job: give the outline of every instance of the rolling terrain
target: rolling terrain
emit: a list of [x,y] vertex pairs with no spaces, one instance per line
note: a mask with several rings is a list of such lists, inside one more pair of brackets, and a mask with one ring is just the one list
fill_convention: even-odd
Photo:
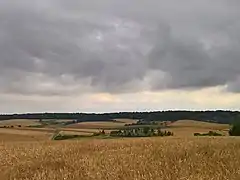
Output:
[[190,120],[180,120],[167,125],[169,126],[165,129],[168,130],[169,130],[173,132],[175,136],[193,136],[194,133],[206,133],[210,131],[214,131],[218,132],[227,136],[228,135],[228,131],[230,127],[230,125],[226,124],[222,124],[205,122]]
[[[174,180],[178,179],[187,180],[224,180],[222,179],[236,180],[240,179],[240,139],[236,137],[225,136],[217,137],[194,137],[192,133],[199,132],[207,132],[211,130],[217,131],[223,133],[229,129],[229,125],[203,122],[188,120],[181,120],[168,124],[164,129],[168,129],[175,133],[173,137],[119,138],[112,139],[86,138],[81,138],[73,140],[53,141],[52,137],[56,132],[65,135],[91,136],[102,128],[116,128],[123,127],[127,124],[135,123],[137,120],[125,119],[116,119],[112,122],[84,122],[63,126],[58,124],[54,127],[51,123],[42,127],[31,127],[31,123],[24,121],[7,120],[3,122],[9,126],[15,125],[14,128],[0,128],[0,179],[3,180],[65,180],[63,179],[76,180],[80,179],[89,180],[100,180],[104,179],[127,180]],[[109,134],[112,130],[106,130]],[[22,126],[18,128],[19,122]],[[37,123],[36,119],[33,123]]]
[[[26,141],[42,140],[49,140],[52,135],[57,131],[62,134],[66,134],[73,135],[73,134],[80,135],[91,135],[100,131],[104,129],[108,135],[112,130],[117,129],[127,128],[126,124],[136,123],[138,120],[126,119],[116,119],[113,121],[103,121],[81,122],[68,125],[62,125],[61,123],[68,122],[64,120],[52,121],[48,124],[45,123],[49,121],[41,121],[46,125],[42,126],[40,122],[36,120],[9,120],[1,121],[0,130],[0,141],[10,141],[14,138],[14,141],[24,141],[26,138]],[[184,136],[188,137],[193,136],[194,133],[205,133],[209,131],[216,131],[222,133],[220,134],[228,135],[228,130],[230,126],[226,124],[219,124],[215,123],[203,122],[191,120],[179,120],[162,127],[163,130],[167,130],[173,132],[175,136],[180,137]],[[55,122],[59,122],[60,124],[56,124]],[[139,125],[136,127],[140,127],[143,125]],[[2,128],[6,126],[9,128]],[[135,127],[134,125],[129,127]],[[17,126],[21,125],[21,127]],[[13,128],[10,127],[13,126]]]

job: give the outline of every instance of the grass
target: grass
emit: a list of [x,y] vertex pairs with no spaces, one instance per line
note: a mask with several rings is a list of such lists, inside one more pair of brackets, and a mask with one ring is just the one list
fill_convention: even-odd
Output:
[[99,140],[65,141],[33,143],[2,143],[0,146],[0,179],[3,180],[29,180],[65,180],[63,179],[76,180],[82,179],[87,180],[100,180],[104,179],[109,180],[200,180],[224,180],[222,179],[236,180],[240,179],[240,138],[223,137],[211,138],[207,137],[183,138],[165,137],[163,138],[148,138],[103,140]]

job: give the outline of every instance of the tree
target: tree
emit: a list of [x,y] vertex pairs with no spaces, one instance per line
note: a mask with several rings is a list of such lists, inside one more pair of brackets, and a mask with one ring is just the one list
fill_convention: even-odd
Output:
[[153,129],[151,129],[151,135],[154,136],[155,136],[155,130]]
[[229,131],[229,135],[232,136],[240,136],[240,122],[237,122],[236,124],[235,122]]
[[149,133],[150,129],[148,126],[147,126],[143,128],[143,133],[146,135]]

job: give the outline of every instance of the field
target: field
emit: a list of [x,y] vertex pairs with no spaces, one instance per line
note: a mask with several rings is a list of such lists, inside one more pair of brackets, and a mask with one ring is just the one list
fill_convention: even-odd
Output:
[[[54,121],[43,127],[34,127],[42,124],[37,120],[12,120],[0,121],[1,127],[6,126],[10,126],[8,127],[14,126],[14,128],[0,128],[0,142],[2,141],[6,142],[7,141],[37,141],[44,140],[49,141],[57,129],[61,134],[63,134],[74,135],[72,134],[81,135],[91,135],[105,128],[105,133],[110,133],[112,129],[120,129],[126,127],[125,124],[129,124],[137,122],[136,120],[128,119],[117,119],[113,121],[93,122],[82,122],[64,126],[60,126],[57,124],[53,124],[57,121]],[[175,122],[168,125],[165,129],[174,133],[174,136],[179,137],[191,137],[195,132],[201,133],[205,133],[212,130],[219,132],[222,134],[227,135],[228,133],[229,125],[212,123],[202,122],[190,120],[181,120]],[[56,120],[61,123],[69,120]],[[44,124],[48,121],[43,120]],[[18,127],[19,124],[22,127]]]
[[[117,119],[113,121],[93,122],[86,122],[78,123],[64,126],[60,124],[66,122],[71,120],[42,120],[42,123],[37,120],[18,119],[16,120],[10,120],[0,121],[0,135],[0,142],[8,142],[17,141],[21,142],[28,141],[49,141],[54,134],[57,129],[61,134],[74,135],[84,135],[89,136],[103,129],[108,128],[110,129],[115,128],[124,127],[124,125],[136,122],[136,120],[126,119]],[[106,133],[110,133],[111,130],[105,130]],[[20,125],[22,127],[17,127]],[[42,124],[44,125],[42,128]],[[9,128],[2,128],[7,127]]]
[[12,142],[21,141],[19,142],[26,141],[45,141],[51,138],[52,134],[51,132],[42,130],[43,131],[37,131],[29,129],[26,130],[22,129],[9,129],[1,128],[0,131],[0,143],[3,142]]
[[191,120],[179,120],[169,125],[169,126],[165,129],[173,132],[175,136],[193,136],[194,133],[206,133],[210,131],[215,131],[225,135],[228,135],[228,131],[230,127],[228,124],[222,124],[203,122]]
[[[24,120],[26,127],[0,128],[0,180],[62,180],[66,179],[71,180],[77,180],[81,179],[88,180],[100,180],[104,179],[113,180],[208,180],[212,179],[217,180],[240,180],[240,138],[226,136],[220,137],[194,137],[192,133],[199,132],[207,132],[212,130],[227,134],[230,125],[200,122],[189,120],[181,120],[170,124],[166,129],[174,132],[174,137],[121,138],[113,139],[83,138],[72,140],[55,141],[51,140],[53,135],[57,132],[61,134],[71,135],[90,136],[95,132],[102,128],[113,128],[124,127],[124,125],[134,123],[136,120],[120,119],[115,122],[86,122],[55,128],[50,127],[39,128],[27,127],[30,122]],[[4,122],[11,126],[16,124],[19,125],[19,121],[10,120]],[[107,134],[111,130],[106,130]]]
[[10,125],[17,126],[19,125],[24,126],[34,126],[39,125],[41,124],[37,121],[39,120],[35,120],[21,119],[17,119],[13,120],[8,120],[0,121],[0,126],[12,126]]
[[208,180],[212,179],[217,180],[240,180],[240,139],[228,137],[213,138],[203,137],[182,138],[172,137],[164,138],[149,138],[127,139],[101,140],[92,140],[70,141],[33,143],[2,143],[0,147],[0,180],[14,179],[45,180],[62,180],[66,179],[73,180],[77,180],[81,179],[88,180],[100,180],[104,179],[115,180],[201,180]]
[[83,129],[105,129],[103,128],[107,129],[112,128],[114,129],[115,128],[124,127],[125,123],[126,124],[136,123],[136,120],[126,119],[117,119],[114,121],[105,121],[99,122],[101,121],[95,122],[81,122],[76,124],[72,124],[67,126],[68,128]]

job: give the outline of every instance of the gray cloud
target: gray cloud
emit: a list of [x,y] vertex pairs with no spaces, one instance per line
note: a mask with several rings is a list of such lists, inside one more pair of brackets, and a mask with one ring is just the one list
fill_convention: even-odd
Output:
[[[240,86],[239,82],[240,68],[240,20],[240,6],[236,6],[239,1],[211,0],[182,0],[180,6],[177,0],[163,1],[155,0],[151,1],[143,0],[122,1],[112,0],[94,1],[96,0],[82,1],[72,0],[68,1],[60,0],[26,0],[19,2],[11,0],[0,0],[0,92],[5,93],[53,95],[65,95],[95,91],[101,91],[113,93],[131,92],[144,90],[148,87],[153,90],[170,89],[183,89],[202,88],[221,85],[226,85],[228,91],[239,92]],[[155,76],[151,76],[151,72],[155,72]]]

